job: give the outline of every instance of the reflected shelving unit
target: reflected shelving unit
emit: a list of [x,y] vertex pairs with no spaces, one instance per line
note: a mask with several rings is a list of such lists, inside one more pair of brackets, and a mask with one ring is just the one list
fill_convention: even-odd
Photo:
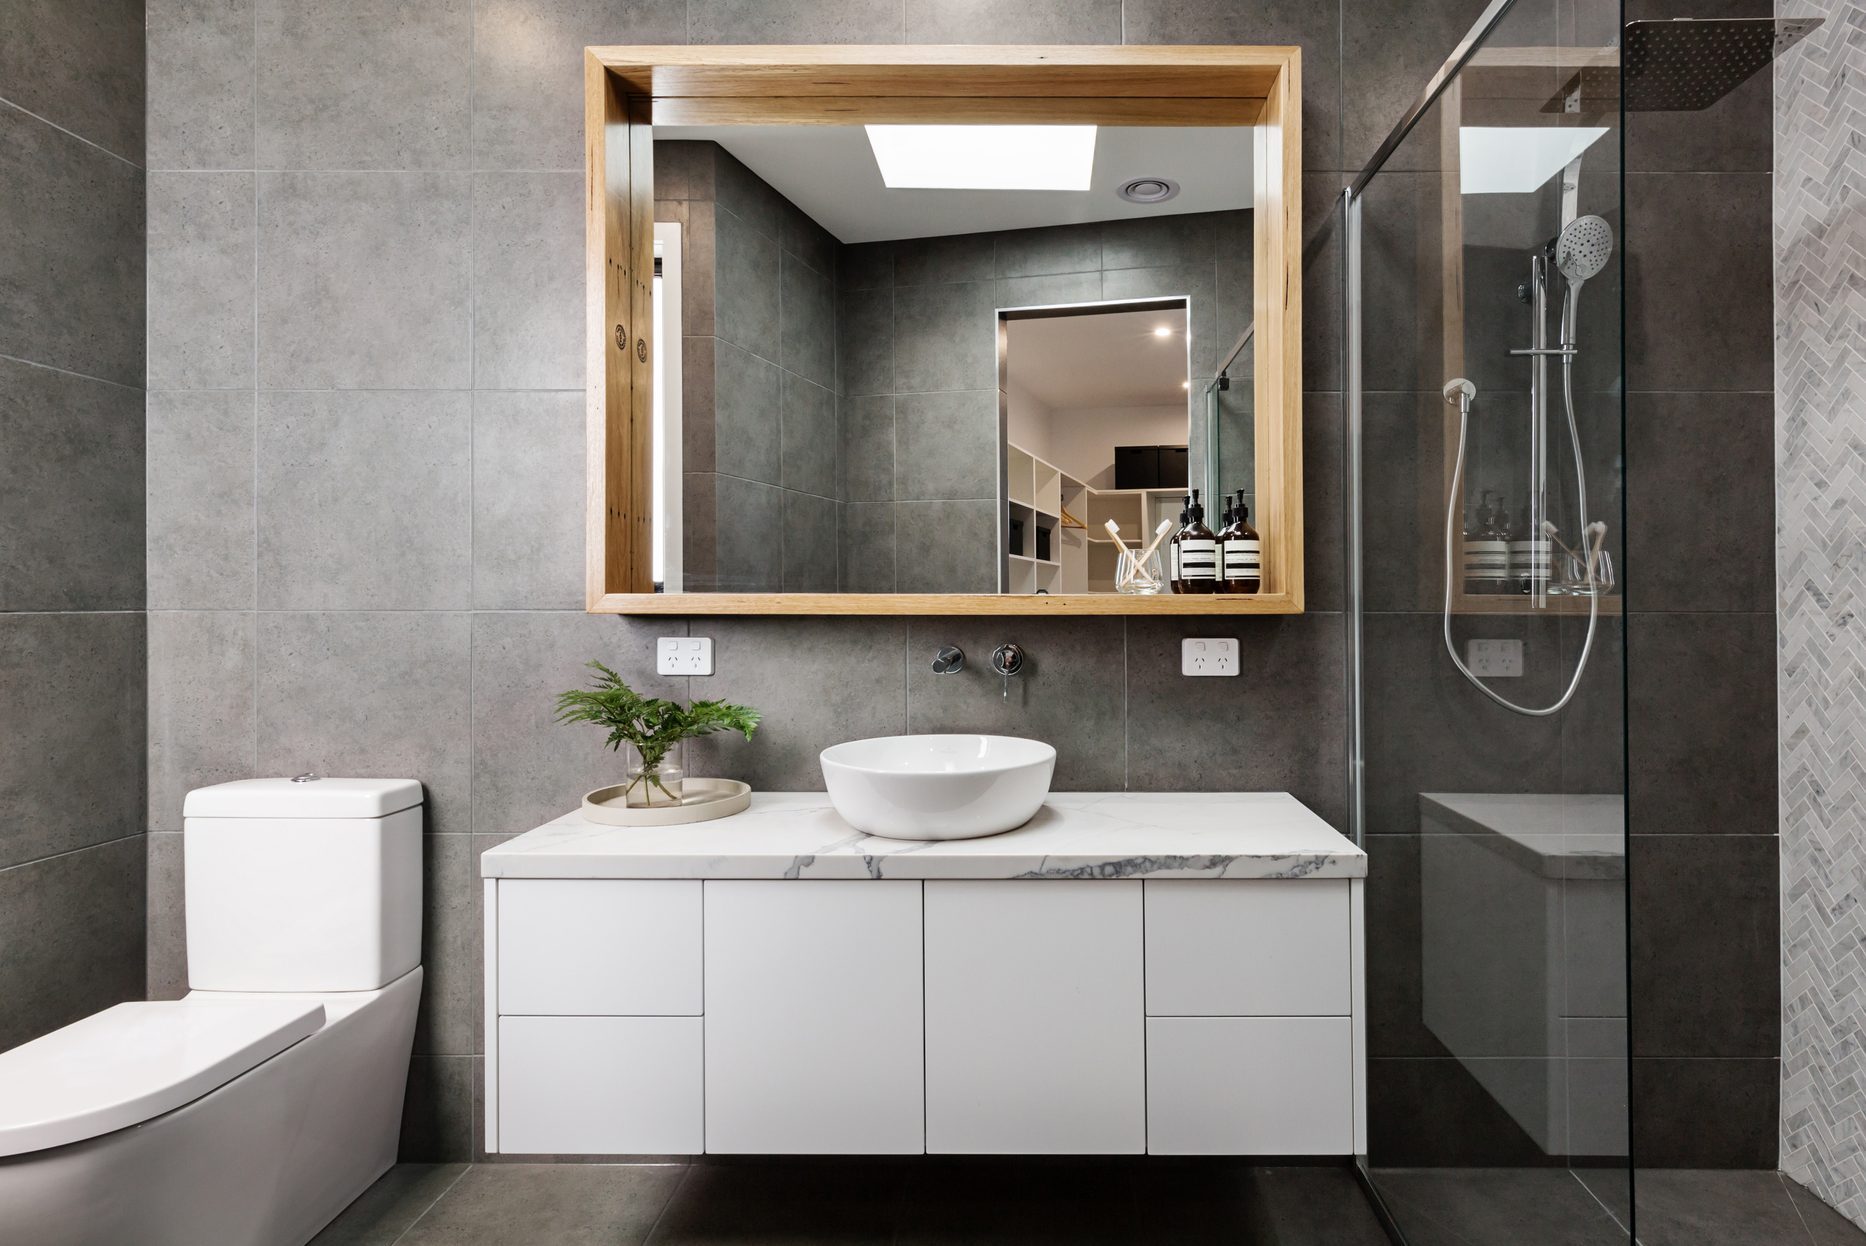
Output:
[[1108,520],[1116,522],[1124,542],[1135,547],[1147,544],[1162,517],[1176,519],[1185,490],[1177,487],[1145,489],[1096,489],[1015,443],[1007,442],[1004,504],[1005,591],[1015,594],[1112,593],[1119,546],[1105,531]]

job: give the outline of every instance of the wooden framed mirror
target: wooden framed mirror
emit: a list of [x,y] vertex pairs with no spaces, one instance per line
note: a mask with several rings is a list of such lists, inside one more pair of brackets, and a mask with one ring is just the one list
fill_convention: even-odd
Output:
[[[588,384],[587,602],[590,612],[693,614],[1269,614],[1302,612],[1300,61],[1296,47],[667,47],[586,49]],[[1263,560],[1256,591],[1142,594],[1115,590],[1111,569],[1122,545],[1139,546],[1179,492],[1197,488],[1217,529],[1220,491],[1249,505]],[[939,180],[941,141],[969,162],[962,180]],[[1074,267],[1006,258],[1091,247]],[[887,383],[852,379],[877,357],[886,320]],[[1092,155],[1092,171],[1061,168],[1078,138]],[[1173,263],[1188,237],[1202,240],[1204,263]],[[1003,147],[998,183],[977,154]],[[903,135],[919,145],[902,158],[886,144]],[[1177,403],[1187,413],[1182,436],[1166,417]]]

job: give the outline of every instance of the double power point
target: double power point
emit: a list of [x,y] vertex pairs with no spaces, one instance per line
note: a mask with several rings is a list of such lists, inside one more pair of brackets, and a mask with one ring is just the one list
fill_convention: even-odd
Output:
[[708,638],[682,637],[662,637],[657,640],[657,673],[666,676],[709,676],[714,674],[712,640]]
[[1234,638],[1196,639],[1182,639],[1182,676],[1236,676],[1240,674],[1240,659],[1238,641]]

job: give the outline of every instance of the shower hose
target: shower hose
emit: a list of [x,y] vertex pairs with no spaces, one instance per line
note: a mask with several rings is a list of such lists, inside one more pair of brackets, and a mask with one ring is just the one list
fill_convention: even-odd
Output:
[[[1517,704],[1493,690],[1469,669],[1457,652],[1451,629],[1456,521],[1462,492],[1470,409],[1474,391],[1462,377],[1445,386],[1448,400],[1456,393],[1460,416],[1457,452],[1447,505],[1444,539],[1445,568],[1442,631],[1445,648],[1454,666],[1469,682],[1493,702],[1517,714],[1532,717],[1552,716],[1566,707],[1575,695],[1588,663],[1596,633],[1599,605],[1595,570],[1597,558],[1587,517],[1588,509],[1585,472],[1573,400],[1573,348],[1569,345],[1562,361],[1564,403],[1576,475],[1581,551],[1589,609],[1586,637],[1575,670],[1559,700],[1545,707],[1530,707]],[[1532,541],[1544,534],[1531,534]]]

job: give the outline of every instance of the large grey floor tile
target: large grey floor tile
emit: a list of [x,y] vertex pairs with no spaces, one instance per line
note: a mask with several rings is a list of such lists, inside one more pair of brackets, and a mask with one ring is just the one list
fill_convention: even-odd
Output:
[[548,1165],[493,1164],[474,1166],[400,1240],[401,1246],[617,1246],[634,1246],[645,1241],[686,1169],[682,1166],[552,1164]]
[[309,1246],[393,1246],[419,1218],[468,1172],[466,1164],[405,1163],[396,1165],[349,1206],[316,1237]]
[[1626,1243],[1626,1233],[1603,1206],[1564,1168],[1449,1168],[1445,1169],[1383,1169],[1373,1172],[1374,1182],[1413,1246],[1610,1246]]
[[1866,1232],[1796,1181],[1784,1175],[1783,1182],[1815,1246],[1857,1246],[1866,1240]]
[[885,1246],[894,1241],[895,1194],[901,1168],[886,1163],[868,1164],[751,1161],[700,1164],[690,1168],[648,1242],[654,1246]]
[[1638,1237],[1642,1246],[1802,1246],[1809,1241],[1802,1219],[1779,1175],[1775,1171],[1651,1170],[1642,1168],[1635,1174],[1634,1191]]

